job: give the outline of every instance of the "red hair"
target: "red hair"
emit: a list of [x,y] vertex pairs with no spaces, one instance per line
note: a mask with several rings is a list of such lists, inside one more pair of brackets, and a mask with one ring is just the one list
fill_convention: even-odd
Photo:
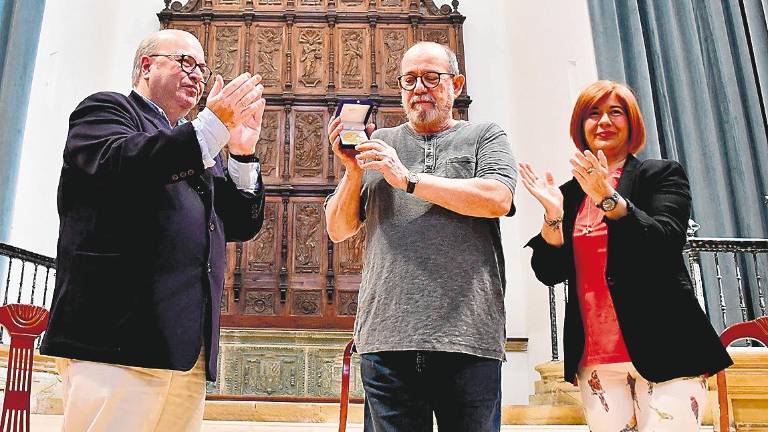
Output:
[[629,120],[629,131],[627,145],[629,153],[635,154],[641,150],[645,144],[646,132],[643,118],[637,101],[633,93],[627,86],[608,80],[600,80],[590,85],[579,94],[572,113],[570,125],[570,135],[577,148],[581,151],[586,151],[588,147],[584,131],[584,123],[592,107],[604,98],[609,97],[612,93],[619,100]]

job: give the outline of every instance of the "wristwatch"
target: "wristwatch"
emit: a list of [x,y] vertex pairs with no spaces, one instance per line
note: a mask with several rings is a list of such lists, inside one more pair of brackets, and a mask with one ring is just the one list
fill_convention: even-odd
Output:
[[406,192],[410,194],[413,193],[416,185],[420,180],[418,173],[412,172],[408,172],[407,177],[407,183]]
[[617,205],[620,198],[618,192],[614,191],[612,195],[603,199],[599,204],[596,204],[596,206],[605,212],[609,212],[615,209]]

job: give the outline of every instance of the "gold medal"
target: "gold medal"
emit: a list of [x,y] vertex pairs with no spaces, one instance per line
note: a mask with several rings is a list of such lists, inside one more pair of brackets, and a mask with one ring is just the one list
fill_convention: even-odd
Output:
[[342,141],[346,144],[352,144],[356,145],[361,143],[363,140],[361,131],[346,131],[342,133]]

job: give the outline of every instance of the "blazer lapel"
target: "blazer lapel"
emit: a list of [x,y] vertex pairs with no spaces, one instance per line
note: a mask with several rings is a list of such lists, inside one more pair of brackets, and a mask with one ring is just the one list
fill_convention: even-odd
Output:
[[630,154],[625,162],[621,176],[617,187],[617,191],[622,197],[629,198],[632,187],[635,182],[636,170],[640,163],[637,158]]

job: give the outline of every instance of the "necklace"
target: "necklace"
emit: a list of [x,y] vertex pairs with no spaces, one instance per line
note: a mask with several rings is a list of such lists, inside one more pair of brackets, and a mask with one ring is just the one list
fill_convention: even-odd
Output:
[[[594,229],[599,222],[595,223],[591,216],[591,208],[593,207],[589,197],[585,197],[585,206],[587,207],[586,212],[586,221],[585,226],[583,229],[583,234],[590,234]],[[596,209],[599,213],[602,210]]]

